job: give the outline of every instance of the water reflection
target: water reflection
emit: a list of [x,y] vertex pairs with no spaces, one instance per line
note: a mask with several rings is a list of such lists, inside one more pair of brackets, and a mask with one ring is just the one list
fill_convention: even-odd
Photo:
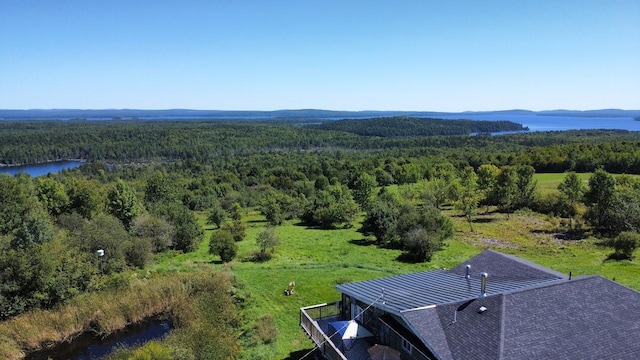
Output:
[[160,339],[170,332],[172,325],[170,319],[163,317],[161,318],[156,318],[137,324],[133,325],[126,329],[112,334],[103,339],[97,338],[90,333],[83,334],[72,342],[67,344],[61,344],[51,349],[35,352],[27,356],[25,360],[69,359],[78,360],[84,360],[99,359],[109,354],[117,348],[123,346],[132,347],[141,345],[151,340]]

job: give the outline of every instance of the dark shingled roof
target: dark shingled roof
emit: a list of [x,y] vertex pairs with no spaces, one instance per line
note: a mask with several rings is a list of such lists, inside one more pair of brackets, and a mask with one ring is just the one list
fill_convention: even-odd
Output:
[[501,358],[508,359],[554,358],[559,359],[640,359],[640,293],[599,276],[590,276],[569,281],[506,295],[504,301],[503,350]]
[[[338,290],[359,300],[364,301],[395,315],[405,328],[418,337],[430,351],[440,359],[600,359],[604,358],[627,359],[640,359],[640,293],[599,276],[580,277],[570,280],[564,275],[518,258],[493,251],[486,251],[450,270],[441,270],[403,275],[337,286]],[[480,271],[489,273],[486,297],[480,297]],[[464,277],[467,264],[471,265],[471,280]],[[483,312],[478,311],[482,307],[487,309]],[[384,297],[380,297],[384,288]]]
[[541,266],[532,262],[510,255],[490,250],[486,250],[478,255],[468,260],[468,261],[453,268],[450,271],[457,274],[464,275],[466,271],[465,266],[471,264],[471,273],[487,272],[491,278],[529,279],[549,279],[568,278],[563,274]]
[[[402,313],[407,326],[415,332],[439,359],[604,359],[640,359],[640,293],[598,276],[589,276],[567,281],[556,282],[496,295]],[[478,311],[481,305],[488,309],[482,313]]]

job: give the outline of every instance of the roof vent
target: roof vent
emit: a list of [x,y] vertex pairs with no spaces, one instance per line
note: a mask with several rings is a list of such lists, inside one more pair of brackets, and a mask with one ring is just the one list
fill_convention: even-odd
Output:
[[465,277],[466,279],[470,279],[471,275],[470,276],[470,271],[471,265],[466,265],[465,268],[466,269],[466,273]]
[[488,276],[489,275],[485,272],[482,272],[481,275],[481,292],[480,297],[486,297],[486,280]]
[[482,306],[478,309],[478,313],[481,314],[487,311],[489,309],[483,306]]

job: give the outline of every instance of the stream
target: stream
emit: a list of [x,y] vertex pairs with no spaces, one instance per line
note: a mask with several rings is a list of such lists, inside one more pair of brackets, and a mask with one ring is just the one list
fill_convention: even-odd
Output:
[[50,349],[37,351],[27,355],[24,360],[44,360],[51,359],[56,360],[61,359],[86,360],[99,359],[109,354],[118,347],[124,346],[131,347],[141,345],[151,340],[160,339],[169,333],[172,328],[171,320],[165,317],[156,317],[140,323],[132,325],[127,328],[112,334],[104,338],[97,337],[90,333],[86,333],[75,339],[70,343],[59,344]]

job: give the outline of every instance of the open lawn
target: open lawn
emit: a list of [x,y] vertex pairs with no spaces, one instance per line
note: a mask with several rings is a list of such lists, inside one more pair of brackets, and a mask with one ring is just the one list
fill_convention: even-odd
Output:
[[[566,173],[537,173],[532,177],[537,183],[537,188],[540,193],[557,192],[558,185],[565,179]],[[588,179],[591,177],[592,173],[577,173],[578,178],[582,181],[586,189],[588,183]]]
[[[537,181],[537,187],[538,191],[542,194],[550,192],[557,192],[558,185],[565,179],[566,173],[536,173],[533,177],[534,180]],[[589,179],[592,175],[592,173],[577,173],[578,178],[583,182],[585,188],[587,188]],[[636,178],[640,178],[640,175],[624,175],[625,176],[630,176]],[[615,177],[623,176],[622,175],[616,174],[611,174]]]

